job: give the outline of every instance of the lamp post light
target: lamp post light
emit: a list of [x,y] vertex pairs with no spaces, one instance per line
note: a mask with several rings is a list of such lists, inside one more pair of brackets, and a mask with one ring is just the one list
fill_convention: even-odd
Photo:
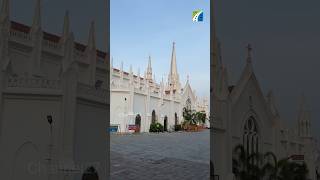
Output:
[[49,137],[50,141],[48,147],[49,153],[48,157],[49,156],[47,159],[48,163],[48,176],[50,180],[51,178],[51,174],[50,170],[51,171],[52,155],[53,141],[52,130],[52,126],[53,120],[52,115],[47,115],[47,122],[49,123],[50,127]]

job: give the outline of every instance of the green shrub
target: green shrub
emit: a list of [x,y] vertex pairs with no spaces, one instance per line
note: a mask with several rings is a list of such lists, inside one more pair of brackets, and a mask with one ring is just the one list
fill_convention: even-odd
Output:
[[160,123],[156,122],[154,124],[153,122],[150,126],[149,132],[163,132],[164,128]]

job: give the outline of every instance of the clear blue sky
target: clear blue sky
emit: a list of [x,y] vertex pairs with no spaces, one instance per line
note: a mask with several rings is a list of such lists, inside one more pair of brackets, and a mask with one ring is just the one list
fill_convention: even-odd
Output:
[[[156,79],[159,83],[163,74],[166,81],[168,72],[169,72],[172,47],[172,42],[176,41],[177,64],[181,82],[184,86],[188,73],[190,77],[190,83],[199,96],[205,96],[209,97],[210,62],[210,26],[209,22],[210,6],[209,1],[205,0],[125,0],[111,0],[111,18],[110,22],[111,40],[111,55],[113,58],[113,65],[119,68],[122,60],[124,63],[124,69],[128,70],[131,64],[135,73],[139,67],[141,76],[146,69],[149,53],[152,58],[152,65],[153,71],[156,75]],[[204,22],[192,22],[192,12],[197,9],[204,10]]]

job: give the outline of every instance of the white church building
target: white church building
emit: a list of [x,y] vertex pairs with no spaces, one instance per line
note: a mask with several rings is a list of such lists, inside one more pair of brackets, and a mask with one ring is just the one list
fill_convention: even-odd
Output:
[[309,179],[316,180],[316,170],[319,165],[319,153],[316,139],[312,136],[311,127],[310,111],[306,105],[306,101],[304,97],[301,98],[300,109],[296,122],[296,128],[291,129],[286,126],[280,116],[275,103],[275,98],[271,90],[267,95],[263,94],[252,65],[253,58],[251,53],[252,49],[248,45],[248,53],[245,67],[239,79],[235,85],[230,84],[228,80],[227,68],[223,65],[221,55],[220,46],[213,32],[212,45],[211,78],[212,83],[211,90],[211,97],[212,127],[213,127],[211,136],[213,161],[215,175],[224,180],[232,180],[234,177],[232,170],[233,149],[238,145],[242,145],[247,151],[252,152],[266,153],[271,151],[277,156],[278,160],[296,155],[303,158],[307,165],[309,170]]
[[107,165],[108,146],[107,119],[109,112],[109,92],[108,88],[109,80],[109,54],[96,49],[94,22],[88,27],[88,43],[84,45],[76,42],[70,27],[70,20],[67,12],[61,27],[62,31],[61,35],[57,35],[43,31],[42,24],[41,0],[35,0],[36,4],[32,25],[27,25],[16,22],[10,20],[10,0],[2,0],[0,16],[0,153],[0,180],[18,180],[25,179],[42,180],[46,179],[57,180],[81,180],[89,169],[96,174],[97,179],[107,179],[108,170]]
[[111,114],[110,125],[117,128],[117,132],[131,132],[130,125],[133,125],[139,128],[138,132],[149,132],[150,124],[153,122],[160,122],[164,127],[164,131],[173,131],[175,126],[182,123],[183,119],[182,113],[184,107],[190,106],[192,110],[202,111],[209,115],[208,99],[197,97],[189,82],[189,77],[184,86],[181,85],[177,66],[175,43],[173,43],[170,68],[167,83],[163,80],[159,83],[156,82],[152,72],[151,59],[149,55],[148,66],[143,76],[140,75],[140,71],[139,68],[137,74],[134,74],[131,65],[128,72],[123,70],[123,62],[119,69],[110,66],[111,75],[110,76],[110,89],[111,93],[110,112]]

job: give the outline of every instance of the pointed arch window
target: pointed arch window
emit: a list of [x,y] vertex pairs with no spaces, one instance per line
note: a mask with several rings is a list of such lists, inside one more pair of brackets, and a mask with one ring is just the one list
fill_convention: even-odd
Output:
[[191,100],[189,96],[186,101],[186,108],[189,110],[191,110]]
[[258,127],[256,121],[254,117],[250,116],[246,121],[244,126],[243,141],[243,145],[245,149],[248,154],[259,153],[259,136]]
[[152,118],[151,116],[152,123],[155,123],[156,121],[156,114],[154,109],[152,112]]

